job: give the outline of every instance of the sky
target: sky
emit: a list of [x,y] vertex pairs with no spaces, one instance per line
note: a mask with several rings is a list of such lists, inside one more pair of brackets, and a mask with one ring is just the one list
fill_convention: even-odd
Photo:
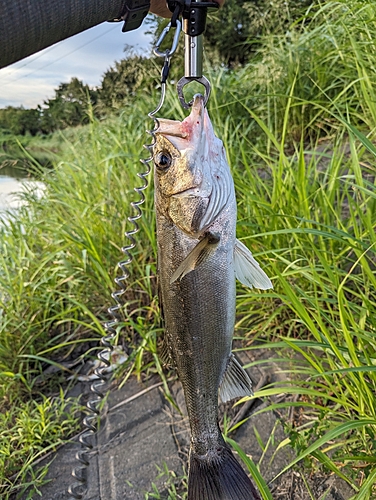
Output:
[[151,51],[151,36],[145,33],[150,27],[144,23],[138,30],[122,33],[122,23],[103,23],[54,45],[0,70],[0,108],[8,106],[23,106],[27,108],[33,107],[54,96],[54,90],[60,83],[69,82],[73,76],[92,86],[99,85],[102,75],[115,61],[126,57],[125,47],[133,46],[137,53],[149,55]]

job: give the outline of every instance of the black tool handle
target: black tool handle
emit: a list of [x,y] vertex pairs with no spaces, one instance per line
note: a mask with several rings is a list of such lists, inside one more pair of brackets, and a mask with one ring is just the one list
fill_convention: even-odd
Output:
[[219,4],[211,1],[203,2],[191,0],[167,0],[168,8],[174,13],[178,5],[180,8],[180,13],[185,21],[184,26],[185,26],[184,31],[187,35],[194,36],[198,36],[205,32],[206,24],[207,8],[218,8]]

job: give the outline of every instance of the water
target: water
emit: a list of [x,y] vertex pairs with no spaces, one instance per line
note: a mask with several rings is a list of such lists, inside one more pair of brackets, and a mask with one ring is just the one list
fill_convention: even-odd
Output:
[[38,191],[41,195],[43,191],[43,183],[34,180],[26,175],[28,174],[21,170],[7,166],[6,168],[0,168],[0,213],[9,210],[16,210],[25,202],[19,198],[19,194],[26,189],[30,187],[36,187]]

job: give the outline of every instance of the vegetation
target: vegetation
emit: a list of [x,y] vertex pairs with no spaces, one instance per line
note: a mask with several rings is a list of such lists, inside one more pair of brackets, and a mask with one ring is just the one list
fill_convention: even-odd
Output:
[[212,12],[209,16],[210,21],[207,25],[205,35],[206,47],[217,54],[220,61],[228,66],[248,63],[258,51],[263,44],[263,37],[268,34],[285,34],[293,21],[302,19],[308,6],[314,3],[309,0],[294,1],[286,0],[267,1],[263,0],[226,0],[222,9]]
[[[301,460],[313,470],[327,470],[347,481],[354,491],[353,500],[374,499],[376,430],[376,309],[375,274],[376,257],[375,122],[376,83],[374,60],[376,33],[374,6],[358,0],[327,2],[307,14],[306,21],[292,24],[287,32],[264,34],[257,54],[248,64],[235,70],[213,68],[209,76],[213,89],[209,111],[217,134],[224,142],[233,171],[238,201],[238,236],[245,241],[274,282],[274,290],[261,293],[238,286],[237,335],[244,349],[275,349],[281,368],[292,374],[290,382],[263,388],[254,396],[266,398],[281,393],[297,395],[295,402],[273,403],[265,411],[288,406],[297,408],[298,418],[287,428],[288,438],[282,445],[295,447],[297,457],[289,467]],[[28,458],[9,462],[9,431],[23,412],[33,412],[31,399],[43,406],[48,404],[36,382],[48,364],[60,365],[81,344],[104,335],[103,326],[118,261],[134,186],[139,186],[139,158],[145,138],[145,117],[159,99],[151,87],[150,94],[125,106],[119,116],[98,121],[88,107],[89,125],[75,129],[75,137],[70,136],[60,162],[47,175],[42,173],[46,191],[41,199],[32,190],[24,195],[29,204],[16,215],[10,213],[1,229],[0,300],[1,319],[0,342],[1,410],[0,451],[3,474],[10,478],[19,462],[29,465],[19,473],[17,486],[9,479],[1,481],[1,498],[8,498],[11,492],[22,491],[33,458],[43,449],[58,444],[66,433],[63,404],[54,423],[56,440],[44,435],[35,449],[29,435],[12,444]],[[126,293],[121,341],[130,346],[127,372],[160,371],[156,348],[160,326],[156,284],[156,255],[152,187],[148,189]],[[182,119],[183,111],[170,91],[162,115]],[[32,469],[35,488],[42,481],[44,472]],[[257,476],[264,498],[270,498],[266,484]],[[246,465],[257,475],[257,467],[243,454]],[[150,498],[159,498],[155,490]]]

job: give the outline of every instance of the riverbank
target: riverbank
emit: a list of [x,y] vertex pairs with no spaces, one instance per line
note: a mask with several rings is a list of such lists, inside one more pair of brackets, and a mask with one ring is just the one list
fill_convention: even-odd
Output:
[[[237,286],[236,347],[251,352],[266,347],[281,370],[290,373],[289,382],[269,384],[254,395],[268,403],[257,415],[261,418],[283,408],[300,409],[294,421],[285,422],[286,443],[297,457],[290,461],[290,468],[297,464],[304,477],[328,472],[347,482],[357,500],[372,499],[375,481],[376,387],[376,322],[375,267],[376,259],[375,128],[375,93],[374,62],[376,27],[372,8],[353,1],[322,6],[308,25],[293,26],[287,35],[266,37],[258,58],[248,66],[232,72],[222,68],[206,72],[214,87],[208,108],[217,135],[224,141],[235,183],[238,206],[237,237],[245,241],[274,283],[274,291],[260,292]],[[36,489],[44,482],[46,469],[33,468],[33,461],[77,432],[79,425],[79,405],[67,399],[73,361],[94,357],[103,334],[115,278],[131,210],[130,202],[138,198],[133,189],[140,185],[142,144],[150,141],[144,130],[153,125],[144,119],[159,99],[156,93],[128,106],[120,116],[69,131],[70,136],[61,140],[67,145],[51,169],[40,175],[45,188],[42,198],[33,189],[24,194],[17,214],[10,213],[6,227],[1,226],[0,277],[0,463],[2,499],[20,496],[30,481]],[[148,187],[126,290],[118,339],[129,358],[116,375],[124,385],[131,373],[139,377],[157,374],[164,379],[158,356],[162,330],[161,314],[158,303],[153,188]],[[184,114],[170,88],[162,117],[180,119]],[[269,399],[287,394],[293,396],[289,401]],[[50,376],[41,382],[41,377],[51,366]],[[328,32],[335,43],[328,45]]]

